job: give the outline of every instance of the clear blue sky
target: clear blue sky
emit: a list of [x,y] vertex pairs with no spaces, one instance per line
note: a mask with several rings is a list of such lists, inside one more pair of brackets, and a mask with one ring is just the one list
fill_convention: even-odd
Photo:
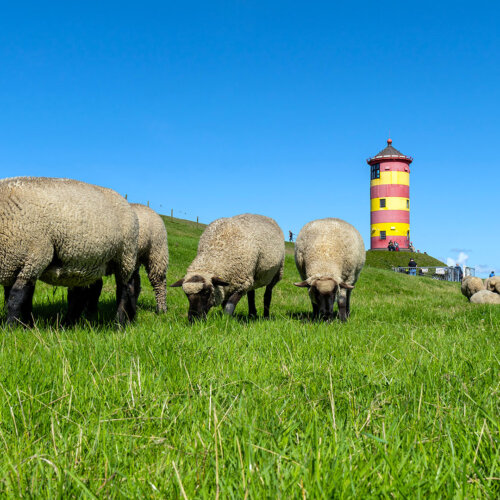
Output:
[[276,2],[272,1],[180,2],[52,2],[4,2],[0,22],[0,177],[27,175],[69,177],[111,187],[136,202],[147,202],[157,211],[206,222],[248,211],[274,217],[286,233],[291,228],[296,234],[307,221],[328,216],[340,217],[357,226],[369,246],[369,169],[365,160],[383,148],[389,133],[399,151],[414,157],[411,176],[411,232],[416,247],[442,259],[457,258],[461,251],[469,256],[468,264],[500,272],[500,225],[498,216],[500,111],[500,6],[495,2]]

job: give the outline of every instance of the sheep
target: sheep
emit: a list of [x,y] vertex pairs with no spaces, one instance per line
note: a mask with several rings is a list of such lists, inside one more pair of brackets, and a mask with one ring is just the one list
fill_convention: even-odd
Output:
[[500,294],[487,290],[480,290],[471,296],[470,301],[471,303],[482,304],[500,304]]
[[480,291],[484,289],[484,285],[482,280],[480,278],[472,276],[467,276],[462,279],[461,288],[461,293],[470,300],[471,296]]
[[485,279],[484,288],[487,290],[500,294],[500,277],[495,276]]
[[32,324],[32,299],[37,279],[50,284],[68,287],[68,310],[65,323],[71,324],[78,318],[84,306],[85,287],[99,279],[108,271],[115,273],[117,285],[117,321],[121,324],[134,318],[136,310],[133,282],[130,281],[136,261],[139,229],[137,216],[126,200],[113,190],[70,179],[35,177],[18,177],[0,180],[0,219],[2,230],[0,234],[0,284],[4,286],[7,309],[7,324]]
[[265,286],[264,303],[264,317],[268,318],[273,288],[282,278],[285,258],[283,233],[275,221],[265,216],[252,214],[243,214],[232,217],[217,219],[208,226],[200,238],[197,255],[188,268],[185,276],[170,287],[182,287],[189,301],[188,317],[190,322],[196,319],[205,318],[211,307],[222,305],[225,314],[232,315],[239,300],[246,294],[248,299],[249,317],[256,317],[255,296],[255,289]]
[[297,237],[295,247],[295,258],[296,266],[303,281],[295,284],[295,286],[308,288],[313,310],[313,317],[328,320],[332,318],[335,299],[338,303],[340,320],[344,322],[350,315],[350,296],[365,262],[366,254],[363,240],[359,232],[350,224],[340,219],[334,218],[326,218],[309,222],[302,229]]
[[[141,204],[131,204],[138,218],[139,224],[138,250],[135,270],[133,276],[135,298],[137,302],[140,291],[140,280],[139,269],[141,265],[145,265],[149,280],[154,290],[156,299],[156,313],[163,313],[167,311],[166,298],[166,276],[169,260],[167,237],[167,232],[162,218],[153,210]],[[97,312],[98,301],[102,288],[102,279],[87,288],[87,312],[92,315]]]

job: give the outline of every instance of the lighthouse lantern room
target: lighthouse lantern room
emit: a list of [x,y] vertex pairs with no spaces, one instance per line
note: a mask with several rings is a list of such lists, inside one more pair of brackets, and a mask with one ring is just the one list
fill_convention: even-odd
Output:
[[410,241],[410,211],[409,180],[410,170],[409,166],[413,159],[404,155],[392,146],[392,140],[388,139],[386,148],[366,161],[370,166],[371,179],[370,184],[371,220],[371,249],[387,249],[389,241],[398,242],[400,249],[408,249]]

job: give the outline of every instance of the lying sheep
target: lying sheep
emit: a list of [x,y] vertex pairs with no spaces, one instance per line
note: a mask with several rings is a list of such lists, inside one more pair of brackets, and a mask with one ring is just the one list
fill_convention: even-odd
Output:
[[[138,218],[139,224],[139,228],[138,249],[136,267],[133,276],[135,298],[138,298],[140,291],[140,280],[139,269],[141,265],[145,265],[149,280],[154,290],[156,299],[156,312],[162,313],[167,311],[166,298],[166,276],[169,259],[167,237],[167,232],[162,218],[154,211],[148,207],[140,204],[131,204]],[[102,288],[102,280],[99,280],[88,288],[87,309],[90,314],[96,313],[99,298]]]
[[346,321],[350,314],[350,296],[365,262],[366,253],[361,235],[352,225],[340,219],[334,218],[326,218],[310,222],[304,226],[297,237],[295,247],[295,262],[300,275],[303,281],[294,285],[301,287],[308,287],[314,316],[328,320],[332,318],[334,303],[337,298],[340,321]]
[[471,303],[482,304],[500,304],[500,294],[487,290],[480,290],[471,296],[470,301]]
[[227,314],[232,315],[239,300],[246,294],[248,298],[249,316],[256,317],[255,296],[255,289],[266,286],[264,297],[264,316],[268,318],[273,288],[282,277],[284,265],[284,237],[282,231],[273,219],[259,215],[243,214],[234,217],[217,219],[206,228],[199,241],[197,256],[188,268],[185,277],[170,286],[175,287],[182,287],[189,301],[189,321],[206,316],[210,308],[221,304]]
[[112,190],[69,179],[20,177],[0,180],[0,218],[2,230],[0,234],[0,284],[4,286],[7,309],[7,324],[19,321],[26,324],[32,323],[32,300],[36,281],[40,279],[50,284],[69,287],[68,296],[69,307],[65,322],[72,323],[80,315],[85,303],[85,287],[99,279],[110,269],[115,275],[117,284],[117,320],[121,324],[135,317],[135,301],[133,283],[129,281],[133,273],[137,255],[138,221],[134,211],[125,199]]
[[485,279],[484,288],[487,290],[500,294],[500,277],[495,276]]
[[461,288],[461,293],[465,296],[470,300],[471,296],[480,291],[484,289],[484,286],[483,282],[480,278],[472,276],[467,276],[462,279]]

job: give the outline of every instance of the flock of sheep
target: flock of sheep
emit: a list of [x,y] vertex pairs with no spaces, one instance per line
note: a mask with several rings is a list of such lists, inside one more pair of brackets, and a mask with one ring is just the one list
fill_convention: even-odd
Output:
[[[161,217],[148,207],[130,203],[113,190],[69,179],[26,177],[0,179],[0,284],[4,286],[4,294],[7,310],[7,324],[32,324],[32,300],[36,281],[40,280],[53,285],[68,287],[68,309],[65,324],[74,324],[84,311],[95,314],[102,287],[102,276],[114,274],[116,280],[117,322],[123,324],[134,319],[140,287],[139,268],[144,264],[155,293],[158,313],[166,311],[166,276],[168,265],[167,233]],[[232,315],[240,299],[247,294],[250,316],[256,316],[255,289],[265,286],[264,303],[264,316],[268,318],[273,288],[282,278],[285,254],[283,233],[274,220],[260,215],[245,214],[213,221],[200,237],[197,255],[187,270],[186,275],[171,286],[182,287],[189,301],[189,320],[205,317],[211,307],[221,305],[226,313]],[[350,315],[350,296],[365,261],[365,250],[361,235],[353,226],[339,219],[330,218],[309,222],[298,235],[295,250],[296,264],[303,281],[295,285],[308,288],[314,315],[326,319],[332,319],[334,302],[338,302],[340,320],[345,321]]]
[[500,277],[492,277],[488,278],[484,281],[480,278],[471,276],[467,276],[462,280],[461,289],[462,294],[468,298],[471,303],[482,304],[500,304]]
[[[32,300],[36,281],[40,280],[53,285],[68,287],[68,309],[65,319],[67,325],[75,324],[85,310],[91,314],[97,311],[103,276],[113,274],[116,280],[117,322],[121,325],[134,319],[140,290],[139,267],[144,264],[156,297],[157,312],[166,312],[166,276],[169,260],[166,228],[161,217],[148,207],[130,203],[113,190],[69,179],[24,177],[0,180],[0,282],[3,287],[7,313],[7,324],[32,324]],[[256,317],[255,290],[264,286],[264,318],[269,316],[273,288],[282,279],[285,256],[284,235],[275,220],[261,215],[243,214],[232,217],[217,219],[206,228],[199,241],[197,255],[188,268],[184,277],[170,286],[182,288],[189,302],[188,317],[190,321],[206,317],[211,307],[222,305],[225,313],[232,315],[239,301],[246,295],[250,317]],[[294,260],[302,280],[294,285],[308,289],[314,316],[328,321],[333,318],[334,303],[338,302],[338,318],[345,322],[350,314],[350,296],[365,262],[365,249],[361,235],[353,226],[340,219],[327,218],[310,222],[303,227],[296,239]],[[466,277],[462,283],[462,293],[475,303],[500,303],[500,278],[489,278],[486,282],[474,277]]]

